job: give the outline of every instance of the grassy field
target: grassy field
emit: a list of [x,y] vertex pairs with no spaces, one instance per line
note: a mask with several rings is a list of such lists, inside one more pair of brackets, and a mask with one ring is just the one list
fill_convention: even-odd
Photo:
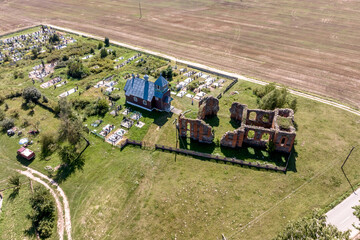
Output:
[[269,81],[273,81],[339,100],[360,108],[359,77],[358,43],[359,35],[354,29],[358,28],[360,21],[358,17],[359,6],[356,1],[318,0],[312,1],[280,0],[282,1],[267,0],[259,2],[254,0],[238,1],[227,0],[215,1],[206,0],[188,1],[149,0],[141,3],[142,15],[140,20],[138,2],[129,0],[115,1],[104,0],[96,1],[81,0],[76,2],[69,0],[62,1],[56,0],[49,2],[41,0],[28,1],[22,0],[0,1],[1,20],[0,34],[17,28],[40,23],[48,23],[109,37],[116,40],[158,51],[197,62]]
[[[148,150],[127,146],[121,151],[92,134],[86,135],[92,144],[85,153],[86,162],[83,169],[74,172],[60,183],[67,196],[70,203],[73,239],[220,239],[222,232],[229,239],[271,239],[281,230],[288,221],[307,214],[314,208],[325,208],[350,188],[340,169],[342,163],[352,146],[358,144],[360,122],[360,118],[338,109],[314,101],[298,98],[298,110],[294,116],[298,126],[295,150],[295,161],[287,174],[251,169],[163,152]],[[36,158],[33,162],[18,161],[16,157],[20,137],[16,136],[10,138],[1,132],[0,137],[0,187],[6,184],[6,179],[24,164],[47,174],[44,168],[48,166],[56,167],[61,163],[56,153],[47,159]],[[142,129],[131,129],[130,137],[148,142],[174,146],[176,140],[173,122],[177,115],[143,113],[142,121],[146,122],[146,127]],[[3,211],[0,215],[0,231],[16,238],[23,238],[27,224],[26,215],[29,211],[28,200],[29,193],[28,188],[23,188],[15,201],[10,202],[6,191]],[[0,106],[3,111],[8,104],[7,117],[17,112],[19,116],[15,121],[17,126],[21,126],[25,118],[32,122],[39,122],[40,136],[30,138],[35,142],[31,147],[39,156],[40,138],[43,133],[56,132],[60,123],[59,119],[42,107],[36,106],[33,115],[29,115],[30,111],[22,108],[22,98],[12,98]],[[257,99],[253,94],[254,84],[239,81],[220,101],[219,123],[215,125],[215,138],[220,138],[225,131],[234,129],[230,122],[229,109],[233,100],[246,104],[251,108],[257,108]],[[81,97],[77,94],[70,95],[68,100],[83,99],[93,100],[102,96],[100,91],[93,88],[86,90],[87,84],[94,84],[109,75],[115,73],[121,87],[124,83],[123,74],[142,69],[131,64],[118,72],[106,69],[101,73],[95,73],[81,81],[68,79],[69,83],[61,88],[67,89],[78,85],[81,92]],[[1,71],[0,92],[18,91],[33,83],[26,79],[14,79],[13,72],[19,70],[27,73],[39,60],[27,62],[20,62],[18,67],[0,66]],[[345,170],[353,184],[359,183],[359,169],[356,161],[360,156],[360,152],[357,148],[349,160]],[[198,104],[191,105],[191,99],[174,97],[173,105],[183,110],[191,109],[196,114]],[[246,149],[238,155],[245,160],[262,161],[263,152],[252,149]],[[104,118],[96,116],[87,118],[84,124],[89,124],[98,119],[103,118],[104,124],[113,122],[118,128],[122,118],[106,114]],[[57,101],[57,97],[63,90],[49,88],[41,91],[53,102]],[[199,144],[195,146],[197,150],[226,155],[221,149]],[[117,52],[131,55],[135,52],[113,46]],[[95,44],[99,42],[77,38],[85,44]],[[124,104],[123,91],[119,90],[121,97],[117,104]],[[32,125],[24,128],[24,133],[32,129]],[[240,94],[229,95],[233,91],[238,91]],[[9,223],[15,219],[15,224]],[[149,62],[158,62],[154,59]]]

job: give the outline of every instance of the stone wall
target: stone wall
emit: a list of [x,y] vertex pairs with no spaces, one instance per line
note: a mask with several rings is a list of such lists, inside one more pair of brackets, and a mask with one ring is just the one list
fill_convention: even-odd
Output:
[[210,125],[205,123],[203,120],[197,119],[191,119],[185,118],[183,114],[182,113],[179,117],[178,121],[179,135],[182,137],[186,137],[189,135],[190,138],[197,141],[205,143],[212,143],[214,138],[214,133],[213,135],[212,129]]

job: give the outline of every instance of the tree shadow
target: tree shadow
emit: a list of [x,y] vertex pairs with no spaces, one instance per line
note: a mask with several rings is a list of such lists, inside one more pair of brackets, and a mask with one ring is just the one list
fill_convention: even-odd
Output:
[[17,188],[14,188],[12,192],[8,197],[9,200],[12,201],[19,195],[19,190],[21,189]]
[[208,124],[213,127],[218,127],[219,125],[220,120],[219,120],[218,116],[214,115],[215,116],[209,116],[204,119],[204,121]]
[[27,229],[24,230],[24,235],[30,238],[35,238],[37,237],[36,230],[33,220],[33,217],[29,214],[25,217],[28,217],[26,218],[32,221],[32,222],[31,226]]
[[69,177],[77,171],[83,171],[83,168],[85,164],[85,159],[81,157],[75,161],[70,164],[67,165],[63,164],[60,167],[57,171],[55,176],[54,179],[57,183],[59,183],[63,182],[69,178],[67,177]]

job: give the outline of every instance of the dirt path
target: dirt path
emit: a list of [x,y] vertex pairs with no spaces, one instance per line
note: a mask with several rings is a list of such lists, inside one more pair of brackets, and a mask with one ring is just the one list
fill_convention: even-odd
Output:
[[27,171],[16,170],[20,173],[41,184],[46,187],[54,198],[56,203],[56,206],[58,211],[58,215],[57,228],[60,240],[63,240],[64,230],[64,222],[63,211],[61,201],[60,201],[58,196],[55,192],[49,185],[39,178],[34,176],[31,172]]
[[[116,41],[112,41],[112,43],[120,46],[138,51],[141,51],[153,55],[162,57],[183,64],[187,65],[191,65],[226,75],[237,78],[241,80],[250,82],[261,85],[265,85],[269,83],[262,81],[240,75],[241,74],[232,73],[210,67],[200,64],[184,60],[179,59],[168,55],[134,46]],[[308,94],[299,91],[291,90],[290,88],[289,92],[294,95],[302,97],[313,100],[319,102],[341,109],[354,114],[360,116],[360,112],[350,107],[338,103],[334,101],[328,100]],[[92,38],[97,39],[102,41],[103,37],[98,36],[91,34],[85,33],[67,28],[65,28],[54,25],[43,23],[44,24],[52,27],[59,30],[73,33]]]
[[[48,189],[49,189],[51,193],[55,199],[58,211],[58,227],[59,239],[63,240],[64,230],[66,230],[67,239],[72,240],[71,233],[71,220],[69,204],[68,200],[64,192],[54,180],[39,172],[26,166],[26,171],[17,170],[22,174],[25,175],[31,179],[38,182],[43,185]],[[45,180],[51,184],[51,185],[56,186],[56,192],[44,181]],[[61,204],[60,197],[63,199]],[[39,176],[37,177],[33,175]]]

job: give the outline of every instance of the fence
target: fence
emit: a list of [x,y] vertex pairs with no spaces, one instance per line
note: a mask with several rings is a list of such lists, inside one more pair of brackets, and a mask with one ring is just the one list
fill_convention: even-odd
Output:
[[[259,169],[271,170],[274,171],[286,173],[288,164],[291,154],[289,156],[287,162],[286,167],[280,167],[272,165],[256,163],[252,162],[244,161],[239,159],[233,158],[223,157],[221,156],[204,153],[184,149],[176,148],[171,147],[162,145],[155,144],[155,150],[159,150],[173,152],[186,155],[197,157],[205,158],[207,159],[219,161],[226,162],[243,166],[251,167]],[[118,146],[121,150],[126,146],[129,144],[142,147],[144,142],[127,139],[126,138],[125,142]]]

